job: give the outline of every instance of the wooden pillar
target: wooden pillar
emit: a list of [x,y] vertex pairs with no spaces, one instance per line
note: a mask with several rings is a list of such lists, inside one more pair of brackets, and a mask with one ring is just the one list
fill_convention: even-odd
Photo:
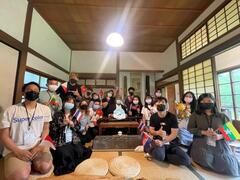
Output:
[[211,58],[212,72],[213,78],[214,88],[216,103],[216,104],[218,108],[219,110],[220,108],[220,101],[219,97],[220,97],[218,85],[218,80],[216,68],[215,57],[213,57]]
[[181,72],[180,68],[181,64],[180,65],[181,57],[181,50],[180,46],[181,46],[178,41],[178,39],[176,39],[176,45],[177,61],[178,76],[179,82],[178,80],[179,84],[179,92],[180,100],[184,93],[183,84],[182,70]]
[[116,87],[120,88],[119,87],[120,83],[119,84],[120,75],[119,70],[120,72],[120,53],[121,52],[117,51],[116,58]]
[[16,75],[15,88],[13,100],[13,103],[17,103],[21,102],[21,98],[22,94],[21,90],[24,82],[24,76],[26,68],[27,57],[28,47],[29,42],[30,32],[32,17],[33,8],[32,3],[33,2],[29,1],[27,9],[26,17],[25,22],[23,40],[23,49],[21,50],[20,51],[18,63],[17,71]]

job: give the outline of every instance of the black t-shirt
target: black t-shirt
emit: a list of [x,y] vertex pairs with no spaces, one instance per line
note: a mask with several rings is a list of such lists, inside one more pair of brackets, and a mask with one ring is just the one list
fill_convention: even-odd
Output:
[[105,106],[107,107],[102,108],[103,113],[103,117],[108,117],[109,113],[108,114],[109,105]]
[[65,91],[62,86],[63,85],[59,86],[59,87],[56,91],[57,94],[59,94],[63,102],[64,102],[67,96],[72,96],[76,98],[76,97],[73,92],[74,91],[78,91],[80,95],[81,96],[82,96],[81,91],[81,86],[77,84],[73,85],[71,85],[68,81],[67,85],[67,89],[66,93]]
[[166,131],[167,135],[170,135],[171,133],[171,128],[178,128],[178,124],[177,119],[175,115],[169,112],[167,112],[166,116],[164,118],[160,118],[158,115],[158,113],[155,113],[151,116],[150,121],[150,126],[155,128],[153,129],[156,131],[158,131],[161,127],[162,126],[163,126],[163,130]]

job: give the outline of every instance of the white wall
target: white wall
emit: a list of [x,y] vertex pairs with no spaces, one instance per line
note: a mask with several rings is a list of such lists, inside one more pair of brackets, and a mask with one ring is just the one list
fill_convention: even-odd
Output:
[[89,73],[116,73],[116,52],[108,51],[110,52],[98,51],[72,51],[72,55],[71,70],[72,72]]
[[27,66],[35,69],[45,73],[53,76],[63,80],[68,80],[68,76],[69,77],[66,73],[51,65],[35,56],[30,53],[28,53],[27,58]]
[[176,44],[174,41],[168,48],[165,52],[161,53],[154,53],[148,52],[150,53],[140,52],[121,52],[120,55],[120,71],[121,69],[128,70],[156,70],[156,71],[160,70],[164,70],[164,74],[165,73],[177,67],[177,61],[176,48]]
[[[145,70],[154,71],[164,70],[164,73],[168,72],[173,69],[177,67],[176,43],[174,41],[168,48],[164,53],[140,52],[120,52],[120,70]],[[110,73],[116,73],[116,52],[92,51],[72,51],[71,71],[75,72],[86,73],[95,73],[99,72]]]
[[164,67],[164,71],[163,75],[164,74],[176,68],[177,68],[178,64],[177,66],[177,57],[176,42],[173,42],[166,50],[164,53],[164,59],[162,61],[162,66]]
[[0,42],[0,60],[1,64],[0,69],[1,74],[0,77],[0,107],[4,109],[4,110],[12,104],[13,99],[15,82],[16,74],[17,69],[19,52],[16,50]]
[[162,64],[161,61],[163,58],[163,53],[156,53],[134,52],[121,52],[120,55],[120,70],[159,70],[163,70]]
[[236,66],[239,66],[240,64],[240,45],[236,47],[216,56],[215,55],[216,69],[218,71],[222,70]]
[[23,36],[25,21],[27,9],[27,0],[0,0],[0,29],[7,33],[11,36],[22,42],[23,40]]
[[34,8],[33,13],[32,22],[30,34],[29,45],[30,47],[42,55],[46,57],[63,68],[69,71],[70,67],[70,63],[71,51],[68,47],[62,40],[46,22],[38,13]]

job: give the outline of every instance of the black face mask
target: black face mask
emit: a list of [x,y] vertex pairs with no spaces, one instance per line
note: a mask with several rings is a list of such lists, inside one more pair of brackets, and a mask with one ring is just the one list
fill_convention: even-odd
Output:
[[25,93],[25,98],[30,101],[34,101],[39,98],[39,93],[34,91],[29,91]]
[[200,103],[199,105],[199,109],[202,110],[211,110],[215,107],[214,103]]
[[162,104],[158,104],[160,105],[157,105],[157,110],[161,112],[166,110],[166,105]]
[[134,92],[129,92],[129,93],[132,97],[134,94]]
[[82,105],[81,104],[80,109],[85,110],[89,109],[88,108],[88,105],[84,105],[86,104]]

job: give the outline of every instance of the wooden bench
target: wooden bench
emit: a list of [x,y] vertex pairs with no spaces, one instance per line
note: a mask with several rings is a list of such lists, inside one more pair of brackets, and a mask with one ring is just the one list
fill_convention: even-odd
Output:
[[[112,128],[128,128],[128,133],[130,133],[130,128],[137,128],[138,130],[139,123],[136,121],[117,121],[116,119],[116,122],[103,122],[99,123],[99,135],[102,135],[102,131],[103,129]],[[139,131],[138,132],[139,134]]]

